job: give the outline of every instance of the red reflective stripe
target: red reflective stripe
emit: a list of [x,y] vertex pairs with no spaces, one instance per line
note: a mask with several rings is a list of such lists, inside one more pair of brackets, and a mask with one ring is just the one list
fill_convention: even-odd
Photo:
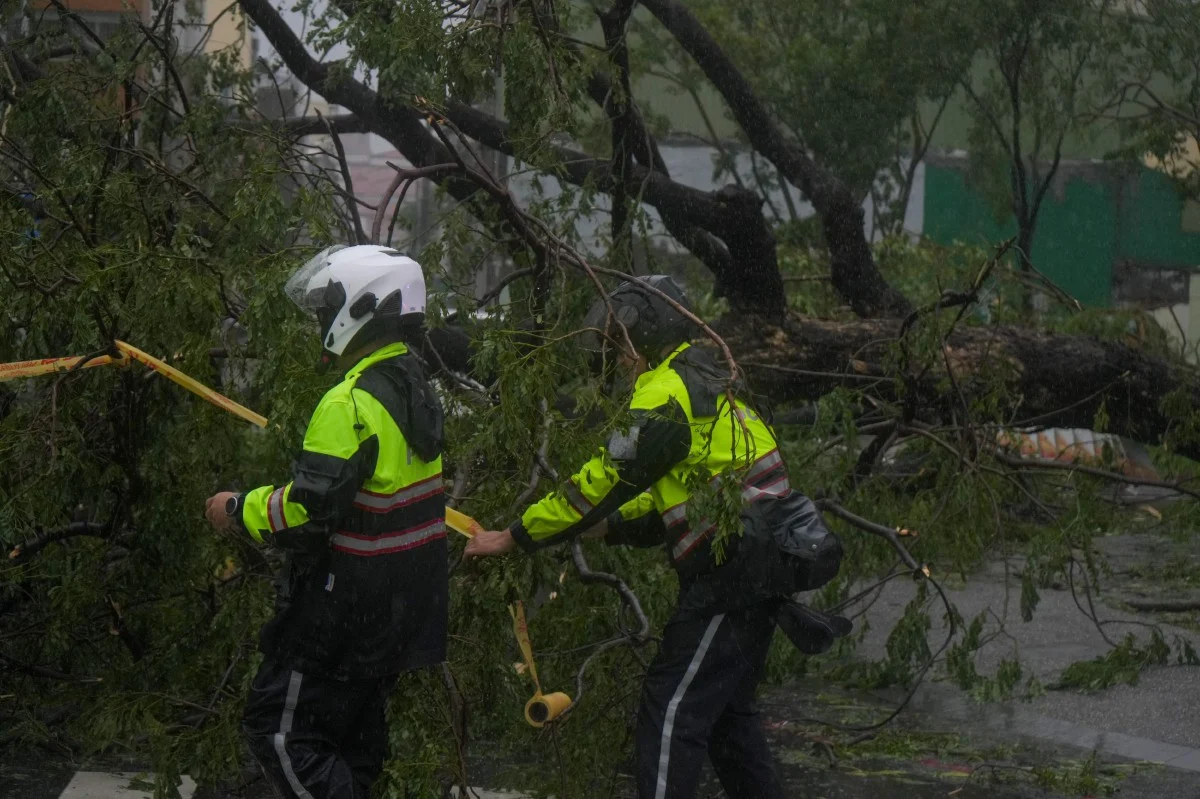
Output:
[[672,551],[673,560],[677,561],[688,555],[703,541],[708,537],[715,528],[715,524],[705,520],[706,527],[702,528],[701,532],[689,532],[682,537],[676,544]]
[[[750,465],[742,479],[746,484],[750,484],[768,474],[772,473],[775,469],[784,467],[782,457],[776,448],[757,459]],[[713,479],[718,480],[720,475]]]
[[275,533],[286,528],[286,517],[284,511],[284,487],[277,489],[269,496],[267,504],[267,510],[268,522],[272,532]]
[[395,546],[367,551],[358,550],[335,544],[333,550],[359,557],[372,557],[393,554],[417,548],[447,537],[443,529],[435,534],[429,535],[415,541],[400,543]]
[[[436,476],[404,488],[391,494],[387,495],[363,491],[357,493],[353,506],[361,510],[376,513],[385,513],[429,498],[444,493],[444,488],[440,483],[441,475]],[[418,487],[435,480],[439,482],[432,488],[423,492],[417,492]]]
[[773,484],[778,481],[780,474],[785,480],[787,475],[782,465],[778,465],[769,469],[746,480],[745,485],[749,486],[762,487],[765,480],[767,484]]
[[334,550],[355,556],[368,557],[395,553],[415,548],[446,537],[445,520],[439,518],[408,530],[376,536],[370,536],[342,531],[337,533],[332,540]]
[[[678,561],[695,550],[700,543],[707,539],[715,528],[715,524],[704,518],[700,523],[699,531],[689,530],[679,537],[672,549],[673,560]],[[750,502],[755,502],[769,498],[776,498],[785,494],[790,488],[788,481],[788,476],[785,472],[761,487],[748,487],[743,490],[742,495],[743,499]]]
[[686,501],[678,504],[662,512],[661,515],[667,527],[671,527],[686,519]]
[[788,481],[788,475],[784,472],[772,480],[764,484],[754,486],[752,487],[761,492],[770,493],[770,489],[775,486],[779,485]]

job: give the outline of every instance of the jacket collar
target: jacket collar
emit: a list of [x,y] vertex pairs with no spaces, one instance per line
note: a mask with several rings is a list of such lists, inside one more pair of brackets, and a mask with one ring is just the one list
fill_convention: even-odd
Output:
[[638,377],[635,383],[635,389],[640,388],[645,384],[653,380],[659,375],[665,371],[671,369],[671,362],[679,355],[691,346],[690,344],[685,342],[677,347],[656,366],[648,370]]
[[408,348],[404,343],[396,342],[384,346],[362,359],[346,373],[346,380],[358,377],[363,371],[381,361],[408,353]]

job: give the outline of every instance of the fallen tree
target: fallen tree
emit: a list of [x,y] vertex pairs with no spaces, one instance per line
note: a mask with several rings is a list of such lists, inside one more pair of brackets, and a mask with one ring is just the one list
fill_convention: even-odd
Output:
[[[897,384],[916,390],[916,405],[948,415],[962,399],[979,400],[986,391],[1006,398],[1000,409],[1010,424],[1093,428],[1103,414],[1107,431],[1147,443],[1160,444],[1170,440],[1180,420],[1163,409],[1170,399],[1200,408],[1200,386],[1191,367],[1151,355],[1136,347],[1091,337],[1063,335],[1012,325],[957,325],[945,340],[941,362],[914,381],[915,373],[891,373],[884,364],[894,355],[901,328],[900,320],[866,320],[839,322],[792,317],[781,327],[726,326],[722,328],[757,390],[773,397],[816,399],[836,386],[852,386],[885,400],[895,400]],[[1200,459],[1200,442],[1182,437],[1172,447],[1181,454]]]
[[[470,13],[485,4],[365,3],[333,37],[345,39],[360,61],[322,65],[267,4],[244,3],[297,75],[350,112],[325,119],[264,120],[253,104],[254,77],[223,62],[175,60],[169,13],[105,42],[74,25],[65,53],[36,37],[4,49],[13,78],[0,100],[1,276],[8,291],[0,347],[6,361],[104,351],[114,337],[139,343],[208,383],[219,382],[271,421],[251,431],[160,381],[126,369],[87,370],[6,387],[0,398],[0,552],[0,672],[9,684],[5,741],[144,753],[164,780],[184,772],[209,786],[238,772],[240,705],[255,664],[254,637],[270,610],[275,554],[211,533],[200,513],[207,495],[283,480],[325,380],[311,371],[318,342],[278,289],[316,245],[383,236],[383,221],[363,226],[337,131],[375,131],[392,141],[416,167],[391,184],[396,195],[418,180],[436,180],[454,201],[425,266],[454,286],[491,246],[513,259],[509,285],[518,299],[493,318],[476,320],[469,290],[462,293],[463,319],[431,330],[427,360],[443,373],[448,413],[447,489],[453,503],[489,526],[508,524],[522,503],[549,490],[601,440],[592,422],[613,409],[583,377],[587,360],[574,343],[584,303],[630,268],[619,243],[635,234],[640,202],[658,209],[666,227],[705,265],[734,312],[715,327],[733,365],[779,402],[857,403],[865,413],[820,419],[818,435],[788,435],[790,477],[819,499],[849,549],[844,572],[813,602],[842,609],[870,599],[863,582],[962,572],[1022,540],[1034,541],[1027,575],[1088,571],[1089,535],[1124,523],[1109,504],[1088,501],[1092,482],[1115,480],[1103,469],[1007,461],[979,445],[996,423],[1090,423],[1099,416],[1128,436],[1172,443],[1194,400],[1187,370],[1131,347],[1017,327],[969,325],[952,313],[978,299],[979,284],[957,297],[896,298],[882,278],[845,185],[791,137],[759,143],[822,213],[834,286],[862,321],[787,314],[779,254],[795,255],[745,186],[705,193],[672,178],[631,94],[621,52],[628,2],[603,10],[605,46],[576,42],[549,2],[493,2],[483,22]],[[467,734],[514,763],[560,751],[559,767],[531,770],[532,786],[560,795],[601,795],[621,766],[643,650],[621,644],[645,640],[667,618],[675,587],[659,553],[610,549],[585,541],[578,552],[549,551],[530,560],[458,564],[453,576],[450,658],[440,671],[404,676],[392,718],[398,746],[382,787],[393,795],[439,795],[467,778]],[[612,259],[588,259],[567,242],[574,210],[520,206],[474,157],[479,145],[510,151],[525,165],[572,187],[584,204],[607,192],[614,202]],[[524,599],[544,685],[587,690],[567,721],[536,740],[520,719],[529,684],[511,665],[517,658],[504,605]],[[930,607],[913,601],[872,679],[914,687],[944,653],[924,640]],[[489,84],[496,52],[503,54],[515,112],[501,120],[472,106]],[[967,669],[979,640],[954,642],[956,681],[1011,692],[1013,685]],[[918,451],[922,475],[878,469],[890,442]],[[366,58],[380,62],[402,57],[379,86],[350,78]],[[589,394],[593,418],[562,419],[554,400]],[[668,27],[697,45],[710,46],[673,3]],[[784,675],[820,667],[776,651],[771,668]],[[738,86],[716,54],[697,53],[729,93]],[[605,130],[599,147],[574,114],[586,109]],[[1030,576],[1020,600],[1033,607],[1039,585]],[[296,140],[325,132],[328,153]],[[434,9],[421,28],[403,14]],[[447,8],[467,27],[442,26]],[[57,3],[46,24],[72,13]],[[250,340],[227,334],[236,319]],[[78,50],[88,59],[49,61]],[[761,120],[749,99],[742,117]],[[880,441],[859,451],[860,434]]]
[[[733,185],[709,194],[670,179],[652,138],[634,109],[611,119],[614,126],[626,126],[623,135],[643,146],[631,146],[629,155],[640,163],[616,168],[611,160],[560,147],[514,142],[507,122],[472,107],[469,102],[452,96],[439,106],[447,118],[480,144],[535,163],[538,168],[569,183],[634,197],[658,210],[673,235],[713,271],[718,285],[736,308],[777,317],[784,309],[783,284],[779,279],[774,237],[762,217],[762,200],[753,192]],[[779,130],[740,73],[685,6],[669,2],[648,6],[698,60],[751,136],[756,147],[811,199],[825,221],[835,285],[860,314],[871,316],[905,313],[911,303],[887,284],[879,272],[862,228],[863,209],[848,187]],[[448,154],[421,122],[417,99],[401,90],[378,91],[313,57],[299,37],[267,0],[240,0],[241,7],[263,31],[292,75],[313,91],[351,111],[366,129],[387,139],[416,167],[448,162]],[[553,4],[511,3],[511,8],[526,11],[546,52],[547,66],[551,71],[556,58],[578,63],[579,54],[555,24],[548,35],[542,26],[555,16]],[[363,45],[378,33],[379,23],[397,24],[401,11],[347,1],[336,4],[346,17],[343,32]],[[576,89],[604,106],[616,87],[612,78],[602,70],[590,72]],[[610,20],[613,14],[626,20],[635,3],[623,0],[599,15]],[[460,19],[451,4],[446,21],[469,35],[473,30],[470,20]],[[610,35],[609,56],[619,57],[623,30]],[[443,177],[456,197],[471,193],[451,177]],[[530,23],[499,12],[502,24],[519,27]]]

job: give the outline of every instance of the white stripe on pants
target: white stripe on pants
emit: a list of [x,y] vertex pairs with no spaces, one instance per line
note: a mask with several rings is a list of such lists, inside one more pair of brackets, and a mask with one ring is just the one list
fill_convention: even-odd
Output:
[[279,732],[274,736],[274,748],[280,760],[281,766],[289,784],[299,799],[314,799],[304,787],[297,776],[286,750],[286,739],[291,730],[303,676],[300,672],[292,671],[284,711],[282,715]]
[[655,799],[663,799],[666,795],[672,737],[676,712],[688,688],[694,679],[702,661],[725,615],[721,614],[713,617],[705,631],[698,648],[691,661],[681,681],[668,705],[665,716],[660,747],[659,767]]

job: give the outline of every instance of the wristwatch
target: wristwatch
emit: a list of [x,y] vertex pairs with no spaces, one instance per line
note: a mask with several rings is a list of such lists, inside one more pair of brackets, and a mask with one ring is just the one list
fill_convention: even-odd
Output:
[[244,495],[236,494],[227,499],[225,507],[226,515],[233,517],[237,517],[240,522],[240,509]]

